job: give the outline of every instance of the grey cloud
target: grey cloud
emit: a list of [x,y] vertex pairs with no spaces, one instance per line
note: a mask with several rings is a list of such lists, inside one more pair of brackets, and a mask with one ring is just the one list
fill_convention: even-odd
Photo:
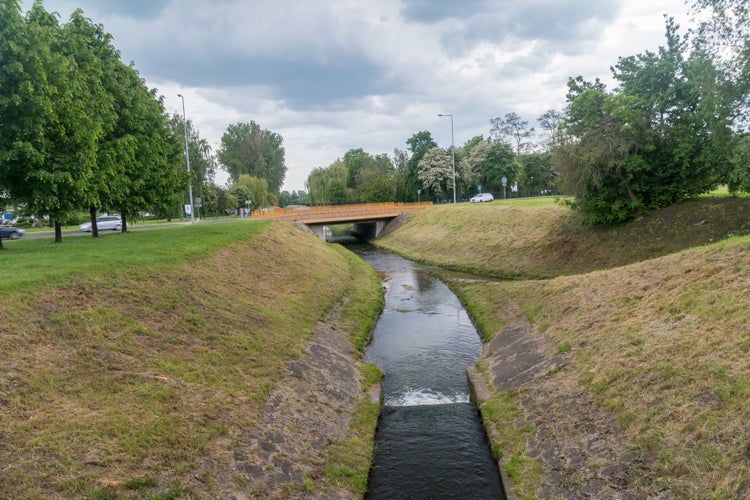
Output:
[[[140,20],[144,20],[156,18],[168,5],[168,0],[79,0],[74,7],[81,8],[87,17],[93,18],[100,14],[122,16]],[[69,10],[70,4],[65,2],[57,1],[45,2],[45,9],[52,11],[57,11],[62,14],[60,7],[64,7]],[[25,3],[31,4],[30,0]]]
[[461,1],[453,0],[405,0],[405,6],[402,10],[402,15],[404,19],[410,22],[416,22],[428,24],[436,23],[451,18],[463,18],[483,12],[487,10],[495,10],[500,7],[499,2],[493,2],[490,0],[465,0]]
[[402,14],[407,21],[431,24],[445,21],[442,25],[446,31],[442,37],[443,50],[452,55],[461,55],[472,49],[479,42],[484,41],[494,44],[502,44],[512,40],[520,42],[533,40],[552,45],[564,44],[568,52],[579,50],[588,42],[602,36],[604,26],[616,18],[620,11],[622,0],[607,2],[589,2],[578,0],[530,0],[514,2],[502,2],[482,0],[470,0],[466,3],[443,0],[436,1],[424,0],[408,0]]
[[243,86],[264,87],[272,89],[273,94],[267,97],[280,100],[297,109],[308,109],[333,102],[370,94],[388,93],[396,89],[396,82],[384,78],[382,69],[356,54],[337,54],[330,63],[318,64],[301,58],[284,60],[271,57],[257,57],[218,51],[205,58],[185,58],[166,52],[152,52],[138,63],[147,74],[158,75],[158,79],[178,81],[191,86],[201,87],[218,86]]

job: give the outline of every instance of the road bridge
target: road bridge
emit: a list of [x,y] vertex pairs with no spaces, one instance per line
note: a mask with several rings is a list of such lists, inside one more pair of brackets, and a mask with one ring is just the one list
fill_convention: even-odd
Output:
[[326,226],[341,224],[352,224],[351,234],[364,239],[371,239],[379,237],[390,222],[401,214],[431,207],[433,202],[402,203],[391,202],[317,206],[298,206],[283,208],[261,208],[252,212],[252,218],[292,221],[300,222],[306,225],[321,238],[325,240],[325,230]]

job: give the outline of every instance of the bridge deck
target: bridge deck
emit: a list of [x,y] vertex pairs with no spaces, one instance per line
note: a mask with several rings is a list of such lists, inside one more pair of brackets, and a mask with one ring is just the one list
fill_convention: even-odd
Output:
[[257,218],[292,221],[301,221],[307,224],[343,223],[381,218],[392,218],[404,213],[431,207],[433,202],[408,203],[374,203],[286,208],[262,209],[255,210],[252,214],[253,218]]

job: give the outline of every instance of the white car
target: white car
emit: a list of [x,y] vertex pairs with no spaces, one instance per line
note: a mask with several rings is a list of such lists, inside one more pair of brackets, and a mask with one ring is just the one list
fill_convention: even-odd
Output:
[[[96,219],[97,223],[97,227],[100,231],[104,230],[108,230],[119,231],[122,229],[122,218],[118,215],[110,215],[106,216],[101,216]],[[85,232],[92,232],[92,226],[90,222],[88,223],[84,223],[79,226],[80,231]]]
[[494,196],[490,193],[481,193],[472,197],[469,201],[473,203],[484,202],[489,202],[494,201]]

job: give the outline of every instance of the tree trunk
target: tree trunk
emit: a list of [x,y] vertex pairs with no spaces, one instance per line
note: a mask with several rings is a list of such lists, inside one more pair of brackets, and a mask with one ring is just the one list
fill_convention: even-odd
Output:
[[124,215],[121,215],[122,224],[121,231],[122,232],[124,233],[127,232],[127,216],[123,214]]
[[90,214],[90,218],[92,233],[92,237],[96,238],[97,237],[99,236],[98,229],[98,227],[96,223],[96,213],[97,213],[95,205],[91,205],[89,209]]
[[0,236],[0,250],[3,250],[3,246],[2,239]]
[[55,239],[55,243],[62,243],[62,237],[61,224],[59,220],[55,220],[54,223]]

